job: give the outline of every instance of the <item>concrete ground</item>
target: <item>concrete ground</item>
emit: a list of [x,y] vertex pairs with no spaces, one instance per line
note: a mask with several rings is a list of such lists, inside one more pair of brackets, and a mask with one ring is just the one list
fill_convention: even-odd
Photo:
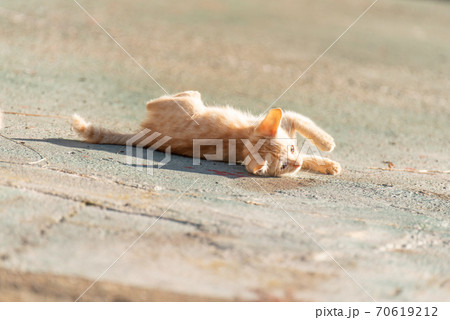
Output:
[[[449,230],[450,186],[449,166],[450,106],[450,2],[381,0],[274,105],[308,115],[335,137],[337,147],[330,157],[341,162],[345,171],[338,177],[303,172],[296,178],[268,178],[248,176],[243,167],[203,161],[200,167],[192,167],[192,159],[174,156],[169,164],[150,173],[127,163],[123,147],[81,143],[70,130],[68,117],[76,112],[91,121],[132,133],[145,114],[145,102],[164,93],[72,0],[1,0],[0,5],[0,109],[6,112],[0,139],[0,301],[76,300],[98,276],[103,276],[81,297],[82,301],[302,300],[313,301],[419,301],[450,301],[450,234]],[[199,90],[208,104],[229,104],[241,109],[262,112],[370,5],[372,1],[278,1],[274,2],[244,1],[94,1],[79,1],[168,92]],[[103,273],[145,230],[149,229],[107,272]],[[372,168],[387,168],[390,161],[399,172]],[[156,152],[155,165],[164,156]],[[412,169],[434,171],[417,173]]]

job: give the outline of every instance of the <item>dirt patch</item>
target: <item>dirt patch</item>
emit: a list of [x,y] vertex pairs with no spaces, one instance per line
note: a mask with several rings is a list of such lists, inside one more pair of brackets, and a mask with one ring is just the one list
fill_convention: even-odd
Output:
[[[93,281],[84,278],[65,276],[49,274],[45,273],[37,274],[25,272],[23,273],[0,268],[0,301],[75,301],[78,297]],[[93,286],[79,301],[224,301],[218,298],[182,294],[156,289],[148,289],[117,284],[110,282],[100,281]]]

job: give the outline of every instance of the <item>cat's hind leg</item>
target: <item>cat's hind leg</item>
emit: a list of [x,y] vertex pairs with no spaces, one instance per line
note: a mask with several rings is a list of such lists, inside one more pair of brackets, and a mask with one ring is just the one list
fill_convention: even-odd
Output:
[[146,106],[147,110],[156,113],[161,112],[166,113],[176,109],[172,108],[176,108],[180,111],[192,117],[202,112],[206,108],[201,99],[200,93],[196,91],[186,91],[170,96],[163,96],[159,98],[149,101]]
[[327,158],[307,156],[302,157],[303,161],[301,170],[308,171],[310,170],[313,171],[325,174],[336,175],[341,173],[342,169],[341,165],[337,162]]
[[201,100],[201,94],[197,91],[186,91],[178,93],[174,95],[172,96],[174,97],[191,97],[196,98]]

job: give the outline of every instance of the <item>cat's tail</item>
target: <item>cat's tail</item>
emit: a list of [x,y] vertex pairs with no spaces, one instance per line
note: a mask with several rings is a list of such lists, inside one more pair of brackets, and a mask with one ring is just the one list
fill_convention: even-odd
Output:
[[84,119],[77,115],[74,115],[72,119],[72,127],[74,131],[88,143],[101,144],[105,144],[126,145],[127,141],[135,136],[135,134],[123,134],[107,129],[100,127],[95,126],[85,121]]

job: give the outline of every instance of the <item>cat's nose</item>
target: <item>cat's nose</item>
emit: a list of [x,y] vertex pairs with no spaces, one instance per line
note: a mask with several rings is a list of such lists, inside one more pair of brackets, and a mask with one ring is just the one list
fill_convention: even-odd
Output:
[[294,164],[294,167],[299,168],[297,167],[301,167],[302,163],[301,162],[297,162],[297,160]]

